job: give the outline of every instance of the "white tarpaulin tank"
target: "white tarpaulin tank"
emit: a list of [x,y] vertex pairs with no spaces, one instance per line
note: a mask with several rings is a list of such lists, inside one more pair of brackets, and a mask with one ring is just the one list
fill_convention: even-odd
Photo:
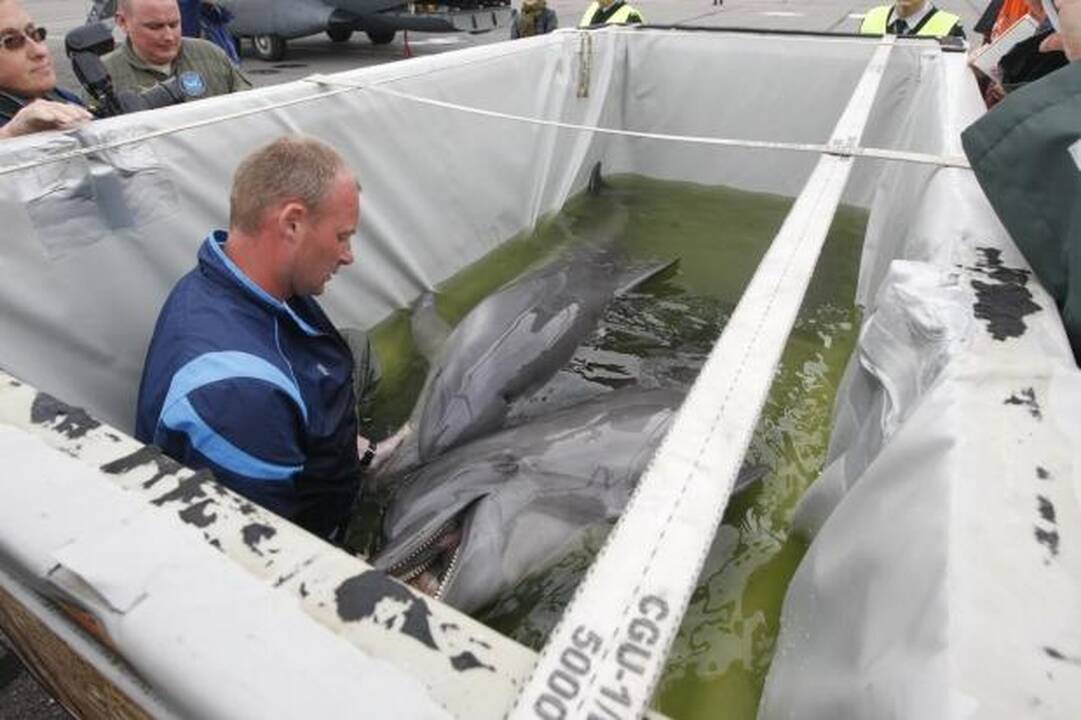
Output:
[[[557,33],[299,82],[91,124],[76,133],[40,135],[0,145],[0,368],[70,405],[58,406],[11,382],[0,395],[0,441],[5,447],[0,495],[0,585],[17,597],[61,597],[108,616],[105,633],[138,676],[127,694],[159,714],[231,715],[289,714],[275,692],[192,700],[194,671],[246,674],[224,654],[264,652],[241,639],[274,630],[273,613],[253,618],[223,602],[240,627],[237,642],[221,622],[219,664],[173,650],[150,632],[156,622],[214,605],[214,591],[273,596],[291,614],[281,627],[319,654],[321,628],[345,637],[361,653],[335,662],[386,679],[365,708],[374,715],[401,712],[393,687],[415,699],[411,714],[470,717],[637,716],[648,701],[720,516],[833,213],[839,201],[870,209],[858,294],[865,311],[859,344],[838,397],[829,465],[797,513],[797,528],[815,538],[786,597],[782,629],[760,710],[760,717],[1081,717],[1081,474],[1074,471],[1081,442],[1081,382],[1052,303],[988,208],[960,154],[959,133],[983,107],[962,55],[925,41],[647,29]],[[430,600],[426,606],[462,637],[402,638],[342,614],[341,589],[368,572],[367,566],[261,512],[256,540],[241,501],[181,493],[193,480],[177,467],[119,481],[144,451],[103,425],[72,435],[73,405],[130,432],[141,364],[159,307],[210,229],[226,225],[230,176],[245,153],[289,131],[320,137],[341,151],[364,185],[356,263],[334,280],[323,305],[338,324],[371,327],[581,192],[594,163],[619,173],[776,193],[796,200],[627,510],[540,657]],[[151,538],[188,570],[218,577],[195,603],[152,572],[155,557],[114,551]],[[585,633],[597,639],[595,654],[569,696],[551,695],[564,648]],[[70,489],[69,458],[48,459],[50,446],[89,464],[85,492]],[[459,658],[466,639],[489,649],[468,674],[439,654]],[[74,520],[74,495],[80,508],[113,505],[102,525]],[[217,556],[202,557],[200,537],[236,561],[233,576]],[[205,499],[218,514],[193,525],[192,505]],[[336,701],[323,684],[318,708],[356,701],[345,690]],[[181,635],[209,643],[205,629],[182,623]],[[164,476],[175,509],[150,489]],[[619,664],[630,647],[641,661],[632,674]],[[303,685],[286,667],[267,682]],[[169,519],[169,528],[142,521],[146,512]],[[276,549],[269,560],[260,539],[273,537]]]

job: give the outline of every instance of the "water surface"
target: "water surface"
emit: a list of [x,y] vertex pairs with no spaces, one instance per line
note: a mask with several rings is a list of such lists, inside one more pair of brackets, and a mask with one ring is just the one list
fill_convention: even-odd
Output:
[[[858,329],[858,315],[853,305],[860,244],[866,226],[866,212],[842,207],[837,215],[749,449],[748,460],[770,468],[764,481],[729,504],[655,696],[654,707],[674,718],[753,718],[774,646],[784,592],[805,548],[787,534],[794,505],[822,467],[828,440],[831,403]],[[689,388],[793,201],[780,196],[625,176],[608,179],[611,186],[598,196],[581,195],[527,236],[516,238],[441,286],[438,310],[453,325],[490,292],[569,243],[589,241],[615,211],[630,213],[624,243],[633,259],[680,258],[679,266],[614,302],[566,370],[512,413],[513,418],[546,412],[559,404],[626,385]],[[576,541],[562,561],[546,572],[529,578],[478,617],[484,622],[531,647],[540,649],[608,530],[600,526]],[[427,368],[412,344],[406,312],[389,318],[374,333],[375,346],[385,365],[384,381],[373,407],[368,430],[381,436],[407,419]],[[378,509],[374,502],[364,509],[353,543],[368,546]]]

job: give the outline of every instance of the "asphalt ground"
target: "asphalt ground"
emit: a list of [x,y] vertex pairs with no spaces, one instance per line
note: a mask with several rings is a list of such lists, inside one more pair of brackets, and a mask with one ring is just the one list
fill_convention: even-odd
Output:
[[[408,32],[408,50],[405,33],[398,33],[392,43],[378,46],[371,44],[363,33],[358,33],[347,43],[333,43],[324,35],[289,41],[286,58],[279,62],[265,62],[256,58],[248,42],[242,48],[243,69],[255,86],[271,85],[302,78],[312,74],[334,72],[384,63],[406,61],[410,55],[418,57],[452,51],[467,47],[509,40],[509,29],[504,28],[477,35],[462,33],[437,34]],[[713,0],[638,0],[632,3],[643,12],[650,23],[695,25],[713,27],[765,28],[830,32],[855,32],[863,12],[874,0],[866,4],[851,0],[726,0],[723,4],[715,5]],[[90,3],[78,0],[24,0],[37,22],[50,30],[48,40],[63,86],[71,88],[78,86],[63,53],[63,35],[84,21]],[[549,0],[548,4],[558,15],[561,28],[576,25],[587,4],[586,0]],[[941,0],[937,5],[961,16],[966,27],[971,27],[983,10],[984,0]],[[291,2],[300,0],[265,0],[269,2]]]
[[[464,34],[398,33],[391,44],[375,46],[360,32],[348,43],[333,43],[324,35],[289,41],[286,57],[277,63],[257,60],[248,42],[242,46],[242,68],[255,86],[275,85],[319,73],[330,73],[458,50],[463,48],[508,40],[509,28],[476,35]],[[877,2],[858,3],[847,0],[727,0],[719,5],[710,0],[637,0],[632,2],[650,23],[714,27],[795,30],[823,32],[856,32],[863,12]],[[43,691],[4,643],[6,639],[0,633],[0,718],[7,720],[52,720],[68,717],[60,705]],[[48,42],[62,87],[76,90],[79,86],[64,55],[63,35],[83,23],[91,3],[80,0],[22,0],[37,23],[49,30]],[[939,0],[938,7],[959,14],[967,30],[973,26],[987,3],[970,0]],[[558,14],[560,27],[574,27],[588,3],[584,0],[548,0],[548,5]],[[299,0],[265,0],[269,2],[293,2]]]

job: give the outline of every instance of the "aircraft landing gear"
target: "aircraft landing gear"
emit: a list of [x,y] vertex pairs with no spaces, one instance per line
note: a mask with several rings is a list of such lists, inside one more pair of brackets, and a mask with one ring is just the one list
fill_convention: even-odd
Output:
[[281,60],[284,57],[286,49],[286,40],[282,36],[271,34],[265,35],[257,35],[252,38],[252,44],[256,55],[259,59],[272,62]]
[[353,34],[353,30],[347,27],[333,27],[327,29],[326,33],[332,42],[337,43],[344,43],[349,41]]
[[384,45],[392,42],[396,33],[394,30],[383,30],[379,31],[366,31],[366,34],[373,45]]

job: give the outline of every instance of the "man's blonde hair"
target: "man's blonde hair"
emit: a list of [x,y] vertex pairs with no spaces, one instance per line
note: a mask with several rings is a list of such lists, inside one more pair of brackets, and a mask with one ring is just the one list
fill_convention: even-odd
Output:
[[249,233],[256,233],[262,224],[266,211],[284,201],[297,200],[315,214],[319,214],[333,183],[341,174],[349,171],[343,159],[333,148],[316,139],[298,136],[285,136],[255,151],[243,160],[235,173],[230,198],[230,227]]

